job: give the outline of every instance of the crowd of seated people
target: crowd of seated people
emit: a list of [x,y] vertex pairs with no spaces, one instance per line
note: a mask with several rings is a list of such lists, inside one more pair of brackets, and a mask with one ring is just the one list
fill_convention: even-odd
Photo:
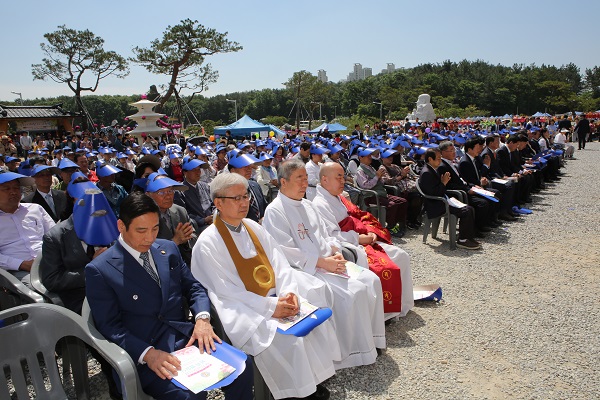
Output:
[[[137,364],[143,389],[156,398],[198,398],[164,381],[179,369],[179,361],[168,353],[195,341],[209,353],[216,342],[226,339],[252,357],[275,398],[326,398],[330,395],[322,383],[340,369],[372,364],[386,346],[385,325],[406,315],[413,306],[410,256],[391,240],[421,226],[422,213],[433,219],[446,212],[442,201],[420,196],[456,197],[449,211],[459,218],[458,248],[476,250],[493,230],[532,212],[526,207],[549,182],[558,182],[565,162],[565,146],[556,146],[546,127],[516,131],[452,131],[408,126],[408,132],[396,133],[381,123],[374,134],[297,136],[291,138],[234,141],[229,135],[220,142],[170,144],[147,136],[141,145],[121,135],[114,138],[120,145],[87,137],[53,151],[37,150],[26,159],[0,156],[0,265],[26,283],[35,256],[41,248],[41,281],[50,291],[58,293],[65,306],[78,313],[86,295],[99,331],[125,349]],[[99,246],[82,237],[73,218],[84,196],[93,193],[106,199],[104,212],[113,215],[118,239]],[[276,319],[296,315],[303,300],[332,310],[331,318],[302,339],[277,333]],[[252,385],[247,373],[224,392],[235,399]],[[218,314],[228,338],[218,338],[210,327],[210,301]],[[361,196],[369,207],[377,201],[387,217],[378,218],[358,207]]]

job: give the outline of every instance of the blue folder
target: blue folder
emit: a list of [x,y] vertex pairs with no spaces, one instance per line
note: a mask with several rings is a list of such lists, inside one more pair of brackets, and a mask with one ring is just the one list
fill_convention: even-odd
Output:
[[[204,390],[207,391],[219,388],[230,384],[245,370],[247,354],[225,342],[220,344],[215,341],[216,351],[212,351],[212,355],[218,359],[234,367],[235,371],[230,375]],[[183,389],[187,390],[187,388],[178,382],[175,377],[171,380],[175,385]]]
[[[319,308],[310,315],[305,318],[301,321],[287,330],[284,331],[277,327],[277,333],[287,335],[293,335],[299,337],[304,337],[309,333],[316,327],[324,322],[331,317],[333,311],[329,308]],[[317,318],[313,318],[314,315]]]
[[495,198],[494,196],[490,196],[483,194],[475,192],[475,194],[479,195],[480,196],[485,198],[494,202],[499,202],[499,199]]

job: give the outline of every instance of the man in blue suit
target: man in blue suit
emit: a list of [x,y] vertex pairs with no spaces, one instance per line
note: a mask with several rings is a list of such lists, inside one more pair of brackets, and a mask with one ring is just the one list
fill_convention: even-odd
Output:
[[[206,399],[206,393],[202,392],[196,395],[173,384],[171,380],[181,367],[179,360],[169,353],[198,342],[198,347],[210,353],[215,350],[214,340],[220,342],[210,324],[210,303],[205,288],[194,278],[181,256],[177,247],[172,241],[157,239],[160,210],[154,200],[142,193],[133,193],[122,202],[118,227],[120,235],[116,243],[85,266],[86,294],[97,329],[109,340],[123,348],[136,363],[143,391],[157,399]],[[252,399],[252,367],[248,367],[230,386],[224,388],[227,399]],[[184,299],[191,310],[196,323],[189,321]]]

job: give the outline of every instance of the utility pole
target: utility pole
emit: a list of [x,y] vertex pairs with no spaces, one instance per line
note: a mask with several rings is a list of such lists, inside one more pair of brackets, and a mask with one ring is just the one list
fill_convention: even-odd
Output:
[[380,107],[380,121],[382,121],[383,120],[382,115],[382,102],[373,102],[373,104],[378,104]]
[[227,102],[232,102],[234,103],[235,117],[235,121],[239,120],[238,119],[237,106],[237,100],[235,99],[226,99]]
[[19,95],[20,99],[20,103],[22,107],[23,106],[23,102],[22,93],[18,92],[11,91],[12,94]]

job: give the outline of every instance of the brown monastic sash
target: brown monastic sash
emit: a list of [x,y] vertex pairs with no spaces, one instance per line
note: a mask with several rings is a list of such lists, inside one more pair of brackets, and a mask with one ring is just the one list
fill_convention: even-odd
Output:
[[245,286],[246,290],[250,291],[261,296],[266,296],[271,288],[275,288],[275,274],[263,247],[255,233],[244,223],[243,223],[256,249],[257,255],[251,258],[244,258],[240,253],[233,239],[229,230],[217,214],[214,223],[226,246],[237,270],[238,274]]

